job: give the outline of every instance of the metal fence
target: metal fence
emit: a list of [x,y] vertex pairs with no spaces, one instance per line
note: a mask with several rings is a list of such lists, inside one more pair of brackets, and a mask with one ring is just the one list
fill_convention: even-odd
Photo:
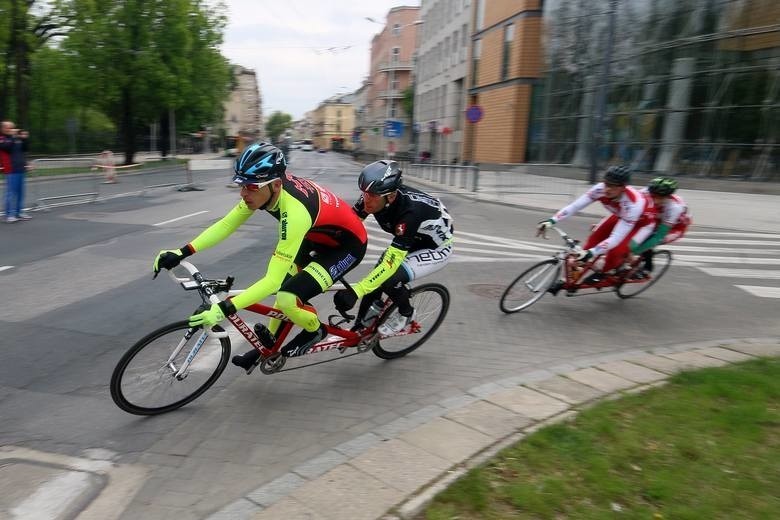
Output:
[[415,163],[407,164],[403,162],[401,164],[406,176],[421,179],[432,182],[473,192],[477,192],[479,188],[479,169],[475,166],[462,166],[439,164],[427,164]]
[[[144,168],[140,164],[127,167],[117,166],[113,168],[98,165],[95,156],[37,159],[31,162],[31,168],[26,177],[26,189],[24,207],[36,210],[43,210],[60,206],[88,203],[119,196],[136,195],[143,195],[149,190],[163,187],[186,186],[193,184],[193,174],[185,164],[177,163]],[[67,172],[57,171],[67,167]]]

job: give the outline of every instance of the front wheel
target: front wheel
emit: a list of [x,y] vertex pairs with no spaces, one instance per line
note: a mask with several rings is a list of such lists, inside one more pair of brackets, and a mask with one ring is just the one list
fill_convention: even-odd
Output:
[[653,270],[646,274],[649,278],[636,280],[628,279],[623,283],[616,287],[616,294],[622,299],[627,299],[636,296],[650,288],[653,285],[664,275],[671,265],[672,255],[670,251],[666,250],[659,250],[654,252],[652,258]]
[[[415,318],[405,331],[391,337],[382,338],[372,349],[373,353],[383,359],[393,359],[405,356],[423,344],[438,328],[444,319],[448,311],[450,298],[448,290],[442,285],[434,283],[420,285],[412,289],[410,295],[410,303],[415,310]],[[397,306],[393,303],[380,318],[377,325],[381,326],[393,313],[397,312]]]
[[[226,366],[231,353],[229,338],[217,338],[212,335],[208,336],[181,379],[175,377],[176,372],[182,365],[202,335],[202,329],[191,329],[186,321],[179,321],[160,328],[140,340],[125,353],[118,363],[111,377],[110,389],[112,398],[119,408],[129,413],[137,415],[157,415],[177,409],[194,400],[214,384]],[[178,352],[171,362],[167,361],[178,347]],[[212,330],[223,331],[222,327],[216,326]]]
[[553,258],[534,265],[519,275],[505,290],[500,301],[500,309],[505,313],[509,314],[521,311],[529,307],[541,298],[552,285],[559,279],[560,263],[558,259]]

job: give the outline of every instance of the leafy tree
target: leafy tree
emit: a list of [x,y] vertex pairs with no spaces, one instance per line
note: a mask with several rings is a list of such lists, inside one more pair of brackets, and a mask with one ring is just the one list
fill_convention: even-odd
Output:
[[122,2],[111,0],[62,0],[60,7],[65,12],[76,13],[73,28],[61,44],[65,54],[70,57],[80,79],[74,87],[74,96],[90,106],[95,106],[108,115],[120,130],[126,163],[132,162],[136,149],[136,138],[148,124],[159,120],[173,110],[180,116],[176,126],[182,131],[198,129],[204,122],[209,124],[221,118],[223,101],[227,95],[230,79],[228,64],[218,49],[226,21],[222,4],[215,6],[203,0],[126,0]]
[[281,134],[292,126],[292,115],[278,111],[275,111],[269,118],[266,124],[266,133],[275,143]]

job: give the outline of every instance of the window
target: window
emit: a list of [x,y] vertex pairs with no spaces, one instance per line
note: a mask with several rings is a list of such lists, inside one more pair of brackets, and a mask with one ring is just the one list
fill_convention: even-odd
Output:
[[397,107],[396,100],[392,100],[390,106],[390,118],[395,118],[397,113]]
[[463,24],[461,31],[461,36],[462,40],[461,45],[461,54],[460,61],[462,62],[466,60],[466,55],[468,43],[468,37],[467,24]]
[[398,61],[399,56],[400,52],[400,48],[398,47],[393,47],[392,50],[391,59],[391,63],[397,63]]
[[394,24],[392,30],[392,34],[395,36],[399,36],[401,33],[401,28],[400,24],[396,24],[398,23]]
[[481,54],[481,40],[476,40],[473,42],[472,59],[472,87],[477,85],[478,83],[479,62]]
[[511,48],[514,37],[514,24],[509,24],[505,26],[504,35],[503,54],[502,58],[501,79],[502,81],[507,79],[509,75],[510,62],[511,58]]
[[447,68],[451,65],[450,52],[450,38],[449,36],[445,38],[445,39],[443,47],[444,56],[443,56],[445,63],[445,68]]
[[399,80],[397,79],[393,79],[391,82],[391,90],[398,90],[399,88]]

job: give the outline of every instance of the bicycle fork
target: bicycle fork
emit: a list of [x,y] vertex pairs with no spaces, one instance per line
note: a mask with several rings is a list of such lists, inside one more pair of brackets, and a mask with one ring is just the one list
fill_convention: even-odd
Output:
[[180,381],[187,377],[187,371],[192,362],[209,336],[213,334],[217,338],[224,338],[228,336],[227,331],[211,331],[204,329],[188,354],[184,361],[178,369],[173,361],[180,352],[184,346],[193,336],[198,329],[198,327],[189,329],[166,361],[165,366],[170,369],[176,379]]

